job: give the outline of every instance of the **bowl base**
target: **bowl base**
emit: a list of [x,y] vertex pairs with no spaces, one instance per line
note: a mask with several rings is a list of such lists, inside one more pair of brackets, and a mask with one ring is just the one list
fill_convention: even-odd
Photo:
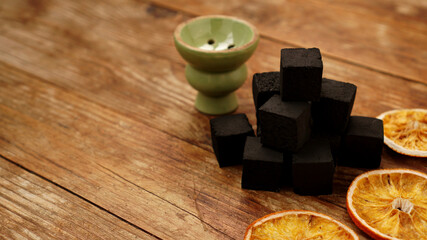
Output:
[[197,110],[205,114],[214,115],[218,115],[227,114],[233,112],[237,109],[238,105],[237,95],[233,92],[227,95],[219,97],[213,97],[205,95],[204,94],[199,92],[196,97],[195,106]]

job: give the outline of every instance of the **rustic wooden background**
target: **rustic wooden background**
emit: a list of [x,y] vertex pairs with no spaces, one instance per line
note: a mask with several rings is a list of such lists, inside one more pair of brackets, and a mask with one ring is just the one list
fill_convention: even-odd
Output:
[[[325,77],[356,84],[358,88],[353,114],[373,117],[385,111],[397,108],[427,108],[427,0],[304,0],[231,1],[227,0],[204,1],[200,0],[81,0],[77,1],[45,0],[2,0],[0,4],[0,239],[136,239],[241,239],[248,224],[263,215],[285,209],[306,209],[325,213],[346,223],[364,239],[370,239],[357,229],[346,213],[345,192],[353,178],[364,170],[337,167],[333,195],[314,197],[300,197],[287,188],[278,193],[242,190],[240,186],[241,167],[219,168],[211,148],[208,117],[198,112],[192,107],[196,92],[185,82],[184,63],[173,46],[172,35],[174,28],[181,22],[196,16],[208,14],[224,14],[237,16],[255,24],[261,32],[260,46],[248,63],[250,73],[278,70],[280,49],[287,47],[319,47],[323,53]],[[402,167],[426,171],[426,160],[398,155],[385,147],[381,168]],[[246,113],[254,125],[255,116],[249,79],[238,92],[240,103],[237,113]]]

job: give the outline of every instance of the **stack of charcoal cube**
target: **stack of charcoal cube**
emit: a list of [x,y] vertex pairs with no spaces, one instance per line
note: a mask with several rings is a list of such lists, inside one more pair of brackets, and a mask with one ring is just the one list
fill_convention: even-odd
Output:
[[235,165],[243,163],[242,178],[242,188],[256,190],[279,191],[282,186],[292,186],[295,193],[303,195],[312,195],[331,194],[334,171],[336,165],[364,168],[378,168],[380,164],[383,144],[383,124],[380,119],[351,115],[357,88],[353,84],[322,78],[323,64],[319,48],[281,49],[280,72],[255,73],[253,77],[252,88],[257,120],[257,137],[245,114],[239,114],[220,117],[211,120],[211,132],[213,148],[220,167]]

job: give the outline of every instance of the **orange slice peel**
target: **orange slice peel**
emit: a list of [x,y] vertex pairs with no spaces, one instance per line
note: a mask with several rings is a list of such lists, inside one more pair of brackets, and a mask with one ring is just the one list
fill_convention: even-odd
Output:
[[383,169],[366,172],[356,177],[350,186],[347,193],[347,210],[354,223],[363,231],[375,239],[387,240],[414,239],[427,239],[427,175],[418,171],[406,169]]
[[244,240],[258,240],[301,239],[311,239],[350,240],[357,240],[359,239],[356,233],[346,225],[328,216],[320,213],[303,210],[286,210],[267,215],[255,221],[247,228]]
[[427,157],[427,109],[399,109],[385,112],[378,116],[379,119],[383,120],[384,128],[384,143],[393,150],[401,154],[417,157]]

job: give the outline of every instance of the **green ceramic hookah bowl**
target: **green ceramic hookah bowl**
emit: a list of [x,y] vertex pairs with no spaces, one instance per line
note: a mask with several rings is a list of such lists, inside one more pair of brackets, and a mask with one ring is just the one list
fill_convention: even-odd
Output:
[[186,79],[198,92],[195,103],[195,107],[201,112],[206,114],[215,115],[225,114],[235,111],[238,106],[237,96],[234,91],[238,89],[245,81],[247,77],[247,68],[245,63],[251,56],[257,47],[259,39],[259,35],[255,27],[249,23],[234,17],[218,15],[211,15],[194,18],[180,24],[176,29],[174,33],[174,39],[177,50],[187,63],[185,70]]

